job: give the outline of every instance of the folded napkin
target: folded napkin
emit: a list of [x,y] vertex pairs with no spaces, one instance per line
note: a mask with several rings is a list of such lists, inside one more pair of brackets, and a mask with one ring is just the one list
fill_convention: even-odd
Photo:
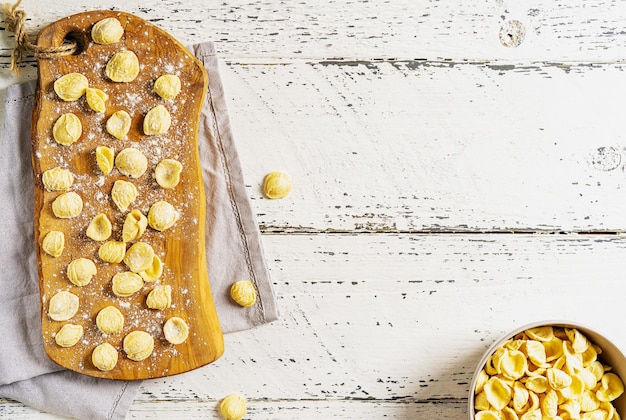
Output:
[[[118,381],[97,379],[66,370],[49,360],[44,351],[41,333],[39,295],[33,229],[33,184],[30,131],[35,82],[8,87],[4,102],[4,119],[0,136],[0,261],[0,397],[13,399],[45,411],[70,417],[96,419],[123,419],[140,385],[140,381]],[[207,204],[207,262],[212,292],[222,328],[225,333],[248,329],[277,319],[278,311],[261,243],[260,233],[246,193],[241,167],[230,127],[223,89],[218,70],[218,63],[213,43],[209,42],[194,46],[193,51],[206,67],[209,77],[209,85],[199,128],[199,147]],[[258,298],[254,307],[242,308],[229,298],[229,286],[236,280],[249,279],[255,284]]]

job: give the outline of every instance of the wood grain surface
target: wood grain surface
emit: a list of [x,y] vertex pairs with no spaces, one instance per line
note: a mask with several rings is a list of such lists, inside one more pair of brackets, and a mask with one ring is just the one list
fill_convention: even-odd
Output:
[[[197,128],[208,81],[203,65],[181,45],[155,26],[130,14],[92,11],[65,18],[43,29],[36,40],[39,45],[52,46],[60,45],[68,34],[82,38],[86,48],[77,54],[52,61],[41,60],[38,67],[38,87],[33,116],[33,162],[35,178],[35,242],[39,245],[50,230],[62,231],[66,237],[64,253],[55,259],[37,247],[40,282],[42,330],[46,351],[52,360],[64,367],[92,376],[116,379],[141,379],[173,375],[203,366],[217,359],[223,353],[223,340],[208,281],[204,243],[205,221],[205,200],[197,144]],[[164,263],[163,276],[155,282],[145,284],[140,291],[128,297],[117,297],[111,289],[112,277],[129,269],[125,264],[106,263],[97,256],[101,243],[84,236],[87,227],[95,215],[105,213],[114,226],[112,240],[121,241],[122,228],[127,213],[119,210],[109,196],[113,185],[118,180],[131,181],[140,193],[128,210],[139,209],[145,216],[153,203],[163,199],[173,205],[180,217],[174,226],[163,232],[148,228],[138,241],[149,244]],[[46,191],[41,180],[42,172],[55,167],[62,167],[71,171],[76,179],[70,190],[79,193],[85,205],[80,216],[61,220],[52,213],[52,203],[61,193]],[[67,349],[55,344],[55,335],[66,322],[52,320],[48,315],[50,298],[62,289],[79,296],[79,311],[67,322],[83,326],[84,334],[79,344]],[[65,103],[54,94],[53,85],[58,78],[68,73],[80,73],[87,77],[91,86],[103,90],[109,97],[105,113],[92,112],[83,99]],[[148,160],[148,170],[140,178],[132,179],[116,171],[104,176],[95,163],[95,149],[99,146],[111,147],[118,153],[125,148],[132,147],[142,152]],[[117,83],[105,78],[104,69],[109,58],[122,49],[133,50],[140,62],[139,76],[131,82]],[[83,132],[77,142],[68,146],[57,144],[51,135],[53,125],[59,116],[72,111],[82,122]],[[134,361],[125,356],[121,341],[134,330],[149,332],[155,343],[153,356],[141,361]],[[119,43],[99,45],[90,41],[90,31],[95,22],[112,16],[121,22],[125,34]],[[158,104],[165,104],[172,116],[172,125],[167,133],[157,136],[144,136],[142,125],[145,114]],[[155,166],[165,158],[178,159],[183,167],[180,184],[170,191],[157,186],[153,176]],[[98,272],[90,283],[81,287],[71,284],[66,275],[68,264],[79,257],[95,261]],[[108,305],[118,308],[125,317],[124,328],[117,334],[102,334],[94,324],[98,312]],[[175,100],[164,102],[152,90],[153,81],[163,74],[178,74],[184,87]],[[101,371],[91,361],[92,349],[105,342],[112,344],[120,354],[117,364],[111,371]],[[131,129],[124,139],[115,139],[104,128],[107,118],[120,109],[128,112],[132,117]],[[189,326],[189,337],[183,344],[173,345],[164,338],[163,323],[172,316],[182,318]],[[146,306],[146,297],[156,283],[172,287],[172,307],[159,312]]]
[[[624,351],[626,344],[622,323],[626,242],[623,219],[626,145],[622,128],[626,43],[626,3],[611,1],[492,0],[481,2],[410,0],[305,0],[296,2],[238,0],[211,4],[197,0],[149,3],[127,0],[122,9],[160,25],[187,46],[210,39],[216,41],[231,119],[249,193],[260,227],[282,318],[269,326],[225,336],[227,352],[217,363],[177,377],[145,381],[127,418],[218,418],[219,400],[234,391],[248,398],[248,418],[465,419],[470,378],[484,351],[505,333],[535,320],[559,318],[582,322],[601,331]],[[82,4],[23,0],[33,32],[63,16],[93,8],[120,9],[121,4],[105,0]],[[296,183],[290,196],[283,200],[265,200],[260,187],[264,174],[283,168]],[[0,30],[0,88],[35,77],[34,60],[27,61],[19,79],[7,70],[13,39]],[[54,417],[6,400],[0,404],[0,414],[15,419]]]

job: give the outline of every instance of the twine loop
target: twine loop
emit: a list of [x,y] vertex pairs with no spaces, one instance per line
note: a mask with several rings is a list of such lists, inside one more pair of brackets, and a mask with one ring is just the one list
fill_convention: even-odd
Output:
[[18,8],[22,0],[18,0],[14,5],[4,4],[5,20],[7,30],[14,33],[16,41],[16,46],[13,50],[11,56],[11,70],[14,74],[19,75],[19,69],[24,57],[24,53],[32,54],[36,59],[53,59],[74,54],[77,48],[77,43],[74,41],[66,43],[60,46],[54,46],[46,47],[37,45],[32,43],[25,29],[26,12]]

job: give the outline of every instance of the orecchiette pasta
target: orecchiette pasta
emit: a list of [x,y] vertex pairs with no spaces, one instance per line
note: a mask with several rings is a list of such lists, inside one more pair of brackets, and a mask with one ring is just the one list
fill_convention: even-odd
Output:
[[172,159],[164,159],[156,166],[154,176],[158,184],[163,188],[167,189],[171,189],[177,186],[180,181],[180,175],[183,169],[182,165],[179,161]]
[[98,252],[98,255],[100,259],[106,262],[113,263],[119,263],[123,260],[126,250],[126,243],[121,241],[108,241],[101,245]]
[[68,192],[60,195],[52,202],[52,210],[54,215],[58,218],[73,218],[77,216],[82,212],[83,206],[83,202],[81,197],[77,193],[73,192]]
[[102,371],[109,371],[115,368],[118,360],[118,355],[117,351],[110,343],[104,343],[99,345],[93,350],[92,355],[92,362],[96,368]]
[[50,318],[56,321],[64,321],[68,320],[74,316],[78,310],[79,306],[79,297],[67,291],[60,291],[51,298],[49,302],[48,315]]
[[149,111],[144,118],[143,127],[144,134],[149,135],[158,135],[163,134],[168,131],[171,124],[171,116],[168,110],[162,105],[158,105]]
[[108,334],[114,334],[122,331],[124,323],[124,317],[120,310],[113,306],[107,306],[99,311],[96,317],[96,325],[99,330],[103,333]]
[[153,289],[148,295],[146,301],[147,306],[152,309],[163,310],[170,307],[172,299],[171,292],[171,285],[156,285]]
[[144,242],[137,242],[128,249],[124,258],[124,262],[133,273],[139,273],[148,269],[152,266],[155,254],[153,248],[148,244]]
[[91,34],[92,38],[95,43],[104,45],[118,43],[124,32],[124,30],[120,22],[115,18],[106,18],[99,21],[92,27]]
[[121,180],[116,180],[112,188],[111,195],[112,199],[120,211],[125,212],[128,208],[134,201],[138,194],[137,188],[133,183]]
[[137,330],[129,333],[123,340],[123,348],[128,358],[134,361],[140,361],[144,360],[150,356],[154,348],[154,340],[152,336],[146,332]]
[[59,257],[63,252],[65,244],[65,237],[63,232],[59,231],[51,231],[47,233],[42,242],[42,249],[48,254],[53,257]]
[[81,287],[86,285],[90,283],[93,277],[97,274],[97,270],[96,266],[92,260],[85,258],[79,258],[70,262],[67,268],[67,275],[69,280],[74,284]]
[[79,342],[83,335],[83,328],[81,325],[73,324],[64,324],[61,328],[55,335],[55,342],[61,347],[67,348],[73,346]]
[[128,133],[130,129],[131,123],[131,117],[127,112],[123,110],[119,110],[112,114],[107,121],[106,126],[107,132],[113,136],[118,139],[124,139]]
[[122,50],[113,55],[109,60],[106,66],[105,71],[106,76],[111,80],[115,82],[131,82],[136,78],[139,73],[139,62],[135,53],[129,50]]
[[179,317],[170,317],[165,323],[163,328],[163,332],[166,339],[168,341],[172,344],[180,344],[184,342],[188,338],[189,330],[187,323],[183,319]]
[[147,227],[147,219],[139,210],[135,209],[128,213],[128,214],[123,225],[122,234],[122,238],[124,242],[130,242],[134,240],[138,239],[142,236],[145,231]]
[[163,265],[161,259],[156,255],[154,255],[151,266],[147,269],[138,273],[144,281],[148,282],[152,282],[160,278],[163,272]]
[[133,178],[138,178],[145,173],[148,164],[147,159],[143,153],[137,149],[133,148],[125,148],[118,153],[115,159],[115,166],[122,174]]
[[104,241],[108,239],[112,233],[112,225],[106,214],[102,213],[96,216],[90,223],[86,231],[86,236],[96,241]]
[[254,286],[252,282],[248,280],[241,280],[233,283],[230,289],[230,295],[233,300],[240,305],[244,307],[248,307],[253,305],[256,301],[256,292]]
[[99,89],[93,88],[87,88],[85,92],[86,99],[89,107],[94,111],[99,112],[104,112],[106,109],[106,102],[108,99],[108,95],[103,91]]
[[57,167],[44,171],[42,175],[42,181],[45,188],[49,191],[65,191],[69,189],[72,185],[74,180],[74,176],[69,170]]
[[149,226],[158,231],[163,231],[173,226],[179,218],[179,214],[171,204],[165,201],[158,201],[150,207],[147,218]]
[[138,291],[143,287],[144,283],[143,279],[137,274],[129,271],[126,271],[115,275],[112,280],[112,289],[114,294],[121,297],[127,297],[132,295]]
[[114,166],[114,149],[104,146],[98,146],[95,152],[96,157],[96,161],[98,168],[104,173],[102,174],[108,175],[112,170]]
[[80,137],[82,133],[82,124],[79,118],[74,113],[65,113],[58,118],[53,126],[53,137],[58,144],[68,146],[76,142]]
[[180,93],[181,89],[181,82],[179,77],[175,75],[171,74],[167,74],[161,76],[155,81],[153,89],[162,99],[169,100],[173,99]]
[[57,79],[54,83],[53,88],[57,95],[64,101],[76,101],[84,94],[89,84],[88,79],[83,74],[77,73],[69,73]]

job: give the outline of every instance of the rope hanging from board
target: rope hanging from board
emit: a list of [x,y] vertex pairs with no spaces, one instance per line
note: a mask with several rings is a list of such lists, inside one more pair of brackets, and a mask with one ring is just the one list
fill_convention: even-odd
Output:
[[20,66],[23,60],[24,53],[32,54],[36,59],[54,59],[60,57],[71,55],[77,50],[77,44],[75,41],[69,42],[59,46],[45,47],[39,46],[31,42],[25,28],[26,12],[18,8],[22,0],[18,0],[14,5],[4,4],[5,20],[7,30],[15,34],[16,46],[13,50],[11,56],[11,71],[18,76],[20,72]]

